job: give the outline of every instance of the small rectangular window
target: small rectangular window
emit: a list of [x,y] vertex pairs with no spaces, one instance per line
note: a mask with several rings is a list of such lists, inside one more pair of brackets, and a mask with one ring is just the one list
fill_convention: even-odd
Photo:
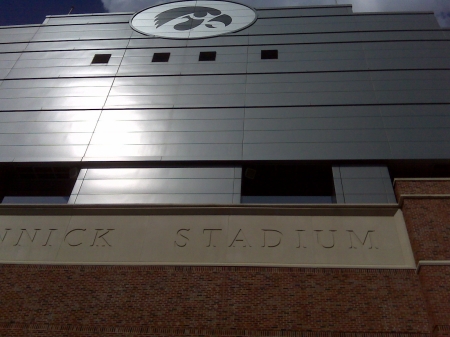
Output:
[[215,61],[216,59],[216,52],[200,52],[199,57],[199,61]]
[[170,53],[154,53],[152,60],[152,62],[168,62],[170,57]]
[[95,54],[95,55],[92,60],[91,64],[108,64],[109,61],[111,57],[111,54]]
[[261,50],[261,59],[278,59],[278,50]]

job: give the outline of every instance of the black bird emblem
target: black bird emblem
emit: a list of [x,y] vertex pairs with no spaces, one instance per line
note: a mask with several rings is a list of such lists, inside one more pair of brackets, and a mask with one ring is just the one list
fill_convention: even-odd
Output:
[[178,31],[185,31],[193,29],[201,25],[205,21],[208,14],[209,14],[215,17],[209,20],[204,25],[209,28],[217,28],[210,23],[216,22],[220,22],[227,26],[232,23],[232,18],[228,15],[224,14],[219,10],[214,8],[198,6],[189,6],[187,7],[183,7],[171,9],[158,14],[155,19],[156,29],[175,19],[182,18],[187,20],[174,26],[174,29]]

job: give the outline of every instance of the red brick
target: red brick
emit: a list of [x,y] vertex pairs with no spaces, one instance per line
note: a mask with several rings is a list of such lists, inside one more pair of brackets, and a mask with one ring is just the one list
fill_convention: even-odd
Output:
[[65,332],[61,325],[69,325],[76,330],[89,329],[106,337],[108,330],[101,334],[98,329],[119,329],[132,328],[144,330],[157,329],[161,336],[185,335],[187,330],[200,329],[204,332],[191,335],[256,335],[278,335],[283,331],[294,333],[307,332],[352,333],[360,332],[426,334],[431,332],[418,277],[412,270],[305,269],[285,268],[217,267],[168,267],[66,266],[3,265],[0,269],[2,289],[0,297],[0,328],[12,331],[30,329],[33,324],[49,326],[62,332],[57,336],[63,336]]
[[432,317],[434,325],[438,327],[442,333],[449,333],[450,329],[445,331],[445,327],[450,327],[450,266],[422,266],[419,275],[422,288],[427,300],[428,308],[429,312]]
[[[409,181],[403,180],[396,183],[395,189],[397,197],[405,196],[402,207],[405,220],[416,262],[423,261],[450,261],[450,198],[436,198],[432,196],[450,194],[450,180],[413,180]],[[434,337],[450,337],[450,266],[429,266],[425,265],[420,268],[419,275],[422,291],[426,300],[426,304]],[[416,195],[412,199],[407,195]]]
[[399,199],[399,196],[403,194],[430,195],[435,195],[450,194],[450,180],[397,180],[395,183],[395,190],[397,198]]

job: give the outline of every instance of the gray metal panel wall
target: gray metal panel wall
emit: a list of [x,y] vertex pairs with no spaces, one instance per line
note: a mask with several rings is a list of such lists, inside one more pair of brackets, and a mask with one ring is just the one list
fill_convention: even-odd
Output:
[[[0,161],[52,161],[207,160],[358,160],[383,159],[448,159],[450,139],[449,107],[450,99],[450,42],[447,31],[440,29],[431,13],[352,14],[349,6],[321,6],[293,9],[259,10],[259,19],[254,25],[240,32],[214,38],[184,41],[146,37],[134,31],[127,25],[132,13],[51,17],[42,25],[0,29],[0,70]],[[279,60],[261,60],[260,55],[262,49],[278,49]],[[198,62],[200,51],[217,51],[216,62]],[[91,65],[93,55],[112,54],[108,65]],[[151,63],[154,52],[171,52],[168,63]]]
[[397,203],[387,167],[383,166],[340,166],[333,166],[333,176],[337,203],[361,204],[362,203]]
[[128,23],[134,13],[122,13],[100,14],[93,14],[72,15],[54,16],[48,16],[44,24],[42,25],[86,25],[93,24],[124,23]]
[[81,170],[70,199],[68,203],[77,204],[138,204],[142,203],[163,204],[231,204],[240,202],[241,174],[242,169],[237,167],[200,168],[151,168],[129,169],[87,169]]
[[0,156],[3,162],[34,162],[57,161],[81,161],[85,153],[96,124],[100,111],[91,110],[85,111],[80,110],[74,111],[0,111],[0,117],[1,121],[0,126]]
[[244,109],[157,109],[149,110],[104,110],[99,120],[84,159],[89,161],[108,160],[119,158],[140,160],[144,158],[152,160],[242,160],[242,147],[244,116]]
[[8,43],[12,43],[29,42],[39,29],[39,26],[24,26],[22,27],[18,26],[9,28],[5,27],[0,27],[0,43],[3,44]]
[[351,5],[341,5],[339,6],[314,6],[295,8],[295,7],[279,9],[281,8],[263,8],[258,11],[258,17],[261,18],[284,17],[301,16],[312,16],[319,15],[317,16],[336,15],[340,15],[352,13]]

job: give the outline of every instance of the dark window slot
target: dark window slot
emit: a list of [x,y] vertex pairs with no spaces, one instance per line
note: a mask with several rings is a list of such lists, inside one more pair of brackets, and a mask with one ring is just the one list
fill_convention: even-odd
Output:
[[199,61],[215,61],[217,53],[215,52],[200,52],[199,57]]
[[242,192],[241,202],[246,203],[332,203],[334,199],[334,186],[331,166],[323,165],[250,165],[243,167]]
[[261,59],[278,59],[278,50],[261,50]]
[[152,60],[152,62],[168,62],[170,58],[170,53],[154,53]]
[[108,64],[109,61],[111,57],[111,54],[95,54],[95,55],[92,60],[91,64]]
[[65,167],[6,167],[0,169],[0,197],[1,203],[7,203],[12,204],[16,203],[23,204],[50,204],[67,203],[73,189],[79,171],[75,168]]

